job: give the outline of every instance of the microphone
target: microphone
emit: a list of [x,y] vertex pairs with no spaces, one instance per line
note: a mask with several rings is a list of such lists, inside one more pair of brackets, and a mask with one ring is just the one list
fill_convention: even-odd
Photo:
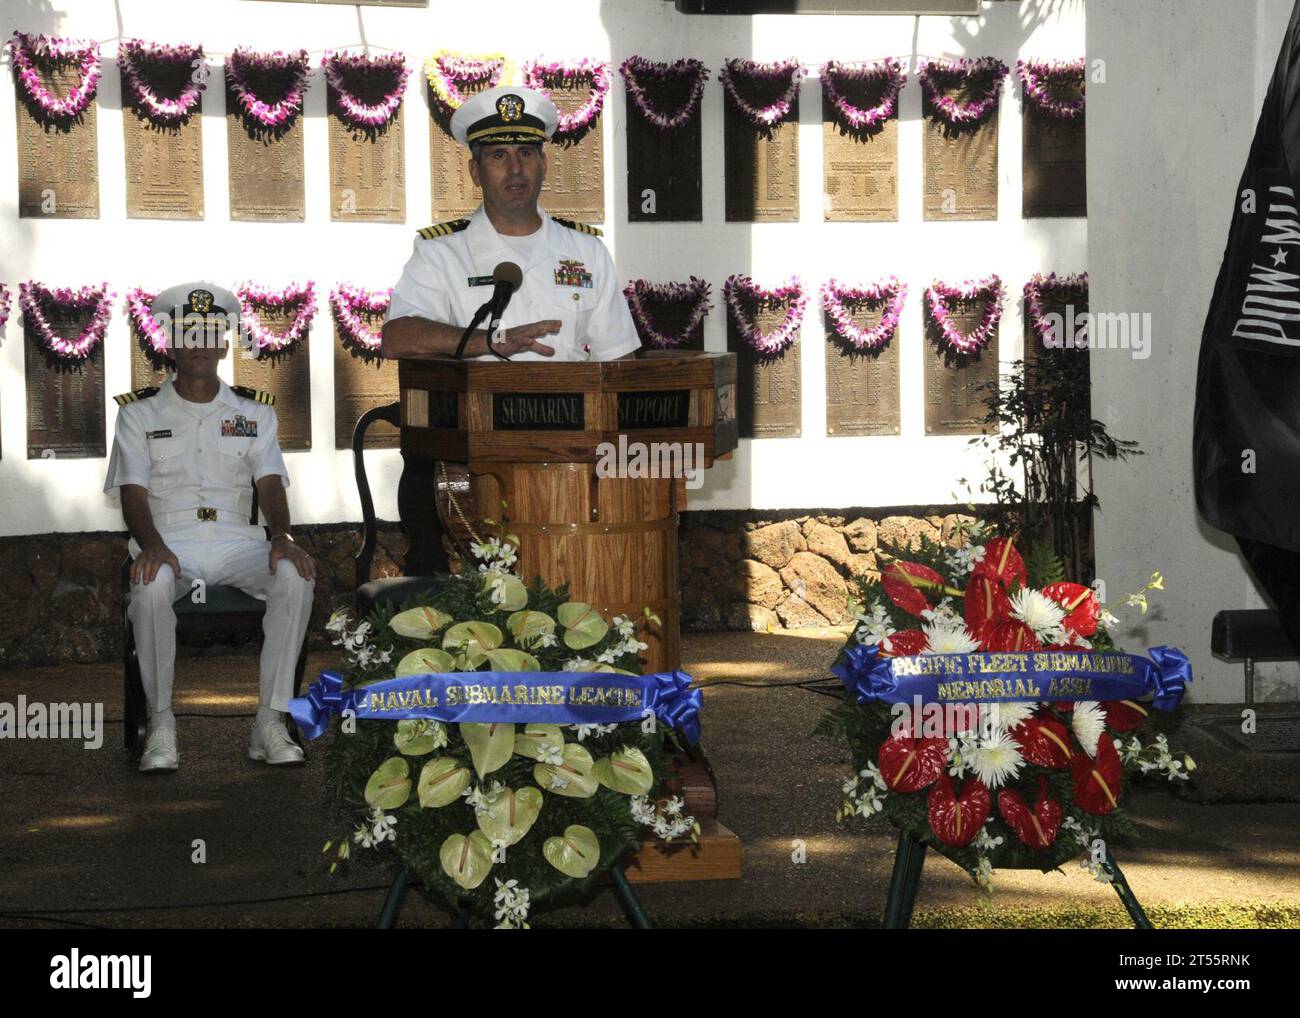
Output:
[[502,317],[513,294],[522,283],[523,271],[516,263],[506,261],[498,264],[493,271],[492,277],[494,286],[493,293],[488,305],[488,315],[487,342],[490,348],[501,322]]

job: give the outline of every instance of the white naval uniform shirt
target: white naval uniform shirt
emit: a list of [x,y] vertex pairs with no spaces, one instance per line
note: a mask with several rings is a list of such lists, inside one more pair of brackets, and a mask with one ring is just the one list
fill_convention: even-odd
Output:
[[551,358],[529,350],[512,355],[510,360],[613,360],[641,347],[612,259],[605,245],[596,236],[561,225],[540,209],[543,224],[526,265],[504,236],[497,234],[481,205],[465,229],[428,239],[417,237],[413,252],[393,292],[385,321],[413,315],[463,329],[472,319],[476,310],[492,296],[491,272],[503,261],[519,263],[524,275],[502,318],[501,330],[533,322],[554,319],[564,323],[560,333],[538,338],[540,342],[556,350]]
[[[289,478],[278,442],[277,416],[271,406],[238,395],[222,380],[213,401],[198,404],[181,398],[168,379],[155,395],[120,406],[104,491],[109,492],[127,483],[146,487],[153,520],[161,534],[179,537],[219,537],[247,536],[265,540],[263,528],[249,524],[252,505],[252,481],[271,474],[279,475],[287,487]],[[200,521],[198,509],[217,510],[217,521]]]

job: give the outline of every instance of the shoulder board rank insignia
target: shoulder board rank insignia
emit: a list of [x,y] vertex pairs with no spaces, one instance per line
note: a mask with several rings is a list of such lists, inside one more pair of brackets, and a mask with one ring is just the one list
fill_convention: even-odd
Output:
[[120,406],[124,406],[142,399],[148,398],[156,395],[159,390],[158,387],[149,387],[114,396],[114,400]]
[[552,217],[553,221],[567,228],[598,237],[603,236],[603,231],[596,227],[586,224],[567,219]]
[[246,399],[269,406],[273,406],[275,402],[275,395],[267,391],[259,390],[244,386],[233,386],[232,391],[237,395]]
[[425,227],[417,231],[419,237],[426,239],[431,239],[448,236],[466,229],[469,224],[469,219],[462,218]]

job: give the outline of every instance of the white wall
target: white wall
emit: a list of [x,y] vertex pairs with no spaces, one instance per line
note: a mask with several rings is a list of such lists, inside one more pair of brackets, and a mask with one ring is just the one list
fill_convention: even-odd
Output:
[[[677,15],[669,3],[640,0],[570,0],[557,6],[529,0],[498,0],[472,7],[440,0],[423,10],[209,0],[200,5],[164,0],[61,0],[0,0],[0,36],[18,29],[97,39],[110,61],[121,37],[200,43],[217,60],[240,43],[264,49],[305,47],[317,63],[322,50],[360,44],[404,50],[416,67],[433,50],[504,51],[514,58],[595,56],[618,62],[633,52],[658,59],[697,55],[715,72],[704,97],[704,224],[626,224],[625,98],[617,76],[604,117],[607,208],[606,235],[625,278],[682,279],[692,273],[713,283],[715,309],[706,321],[706,348],[726,349],[722,280],[738,271],[772,283],[796,270],[812,290],[829,275],[867,281],[892,272],[912,286],[901,330],[903,417],[900,437],[826,439],[821,326],[814,299],[803,332],[803,438],[743,442],[733,462],[717,466],[691,503],[698,508],[764,508],[941,503],[949,500],[959,476],[978,477],[980,465],[962,437],[923,437],[921,292],[934,276],[958,279],[999,272],[1012,295],[1001,331],[1004,361],[1021,354],[1019,288],[1034,271],[1087,269],[1084,220],[1020,220],[1020,127],[1015,90],[1004,93],[1000,142],[1000,219],[993,223],[921,223],[921,93],[913,78],[903,92],[900,137],[900,222],[893,224],[823,224],[819,85],[811,78],[801,95],[801,223],[752,225],[723,223],[722,91],[715,74],[725,57],[798,58],[806,63],[894,56],[994,55],[1013,66],[1017,56],[1077,58],[1084,40],[1082,0],[987,3],[984,16],[972,18],[822,17],[701,18]],[[422,87],[414,74],[406,105],[407,224],[334,224],[329,221],[324,90],[317,76],[307,98],[305,134],[307,221],[295,224],[229,223],[222,89],[209,87],[203,100],[205,223],[125,220],[120,85],[111,62],[99,88],[100,221],[17,220],[12,77],[0,75],[0,281],[77,285],[107,279],[120,295],[133,285],[161,287],[201,276],[229,284],[246,277],[273,284],[310,277],[322,295],[340,278],[371,287],[392,284],[410,252],[413,230],[428,223],[428,125]],[[22,333],[16,306],[0,343],[0,414],[4,451],[0,467],[0,534],[121,528],[117,504],[100,493],[104,460],[26,461]],[[332,330],[323,298],[312,333],[313,451],[288,453],[294,519],[322,523],[360,517],[348,456],[333,450]],[[108,395],[129,389],[128,329],[119,310],[106,337]],[[396,452],[371,453],[380,515],[395,519]],[[110,399],[106,414],[110,441],[116,407]]]
[[[1133,645],[1175,644],[1189,653],[1197,674],[1191,698],[1203,701],[1241,701],[1242,667],[1215,660],[1209,651],[1211,619],[1217,610],[1264,606],[1231,540],[1198,520],[1192,484],[1192,413],[1200,335],[1227,238],[1235,193],[1293,0],[1089,0],[1087,33],[1089,58],[1107,60],[1109,84],[1089,87],[1089,255],[1092,310],[1152,312],[1154,336],[1150,359],[1134,360],[1121,350],[1093,352],[1094,411],[1119,436],[1139,440],[1147,456],[1099,470],[1098,568],[1111,596],[1137,588],[1156,567],[1167,578],[1158,613],[1127,635]],[[1295,664],[1260,666],[1256,694],[1262,698],[1296,699],[1300,672]]]

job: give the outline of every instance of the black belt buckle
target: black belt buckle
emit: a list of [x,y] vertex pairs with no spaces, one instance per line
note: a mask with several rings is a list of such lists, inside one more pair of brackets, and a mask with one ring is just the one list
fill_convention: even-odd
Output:
[[197,516],[198,520],[208,522],[218,520],[218,514],[216,509],[204,507],[197,509]]

